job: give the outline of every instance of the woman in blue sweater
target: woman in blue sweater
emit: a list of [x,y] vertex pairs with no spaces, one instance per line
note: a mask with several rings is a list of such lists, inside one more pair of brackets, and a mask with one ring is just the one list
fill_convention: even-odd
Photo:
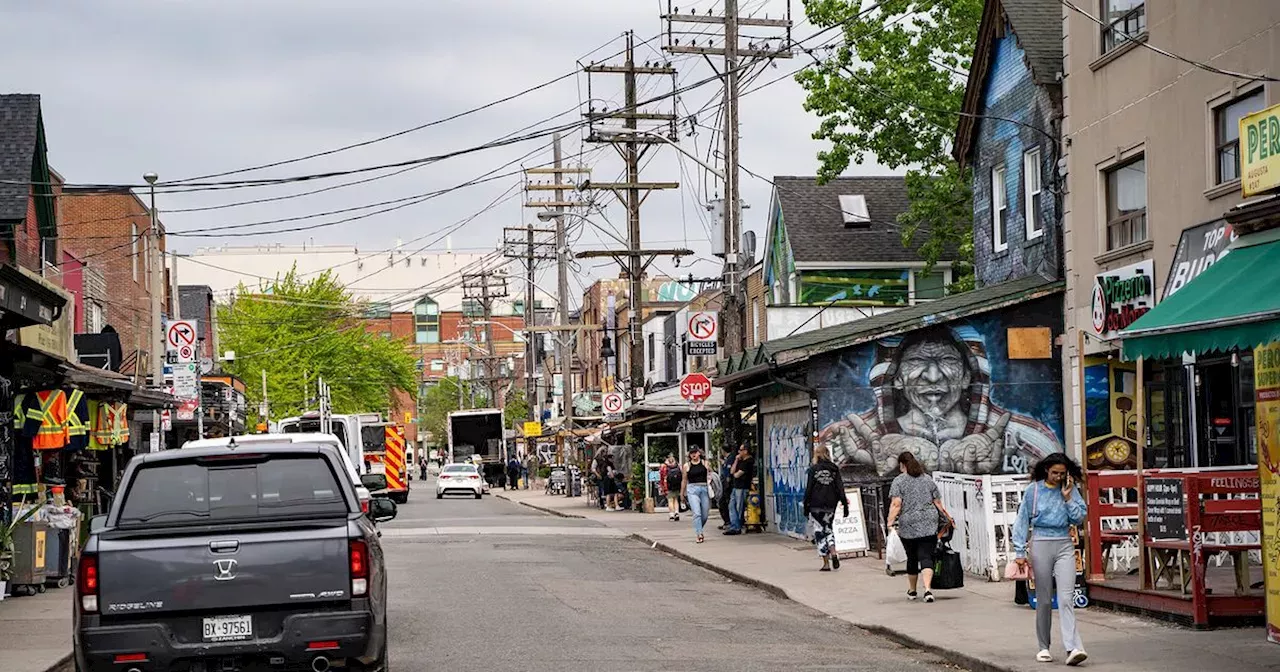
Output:
[[[1072,666],[1078,665],[1088,658],[1077,631],[1074,613],[1074,592],[1076,572],[1075,551],[1068,527],[1083,525],[1086,514],[1086,505],[1076,485],[1083,475],[1080,467],[1063,453],[1053,453],[1038,462],[1033,469],[1032,482],[1024,492],[1013,532],[1013,544],[1018,564],[1025,567],[1029,553],[1036,591],[1036,630],[1040,650],[1036,657],[1039,662],[1051,662],[1052,597],[1055,578],[1057,582],[1058,607],[1064,646],[1068,653],[1066,663]],[[1028,537],[1032,544],[1028,550]]]

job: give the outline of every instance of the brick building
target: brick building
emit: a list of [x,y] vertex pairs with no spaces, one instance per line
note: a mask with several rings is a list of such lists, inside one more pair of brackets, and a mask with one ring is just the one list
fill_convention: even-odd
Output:
[[[125,373],[146,372],[150,370],[151,284],[151,260],[148,250],[150,219],[148,208],[138,195],[127,189],[76,188],[66,188],[58,201],[61,219],[60,236],[63,245],[100,270],[105,278],[109,298],[105,299],[103,320],[118,331],[125,355],[121,371]],[[167,282],[157,290],[163,293],[162,302],[167,304]],[[164,251],[163,225],[159,225],[160,247]]]

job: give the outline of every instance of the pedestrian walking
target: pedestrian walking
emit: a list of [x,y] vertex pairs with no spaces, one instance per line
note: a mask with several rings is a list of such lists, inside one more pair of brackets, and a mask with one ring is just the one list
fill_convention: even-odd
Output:
[[1076,580],[1075,548],[1068,527],[1082,525],[1086,515],[1086,505],[1076,485],[1083,478],[1082,468],[1064,453],[1052,453],[1038,462],[1033,468],[1032,481],[1023,494],[1012,536],[1016,562],[1021,570],[1030,564],[1036,592],[1036,631],[1039,649],[1036,659],[1041,662],[1052,662],[1051,639],[1054,588],[1055,582],[1060,623],[1067,665],[1077,666],[1089,657],[1078,634],[1074,610],[1074,592]]
[[745,510],[749,491],[755,472],[755,462],[745,441],[740,446],[731,471],[733,487],[730,504],[730,528],[724,531],[724,535],[738,535],[743,533],[744,529]]
[[943,505],[938,487],[913,454],[907,450],[898,456],[900,473],[893,481],[890,489],[891,505],[887,523],[896,529],[907,553],[908,599],[915,600],[918,595],[917,589],[922,587],[924,602],[935,602],[931,587],[935,562],[934,557],[941,523],[955,524]]
[[428,467],[429,461],[425,455],[420,455],[420,480],[426,481],[428,477]]
[[514,490],[518,488],[518,481],[521,471],[521,466],[517,456],[512,456],[509,460],[506,467],[507,475],[507,485],[506,489],[510,490]]
[[732,471],[736,453],[732,445],[724,445],[719,472],[720,487],[716,500],[718,510],[722,519],[722,523],[717,529],[724,530],[729,527],[731,520],[730,509],[732,489]]
[[666,497],[669,510],[669,521],[679,521],[681,494],[684,479],[682,467],[679,463],[675,454],[668,454],[659,471],[660,493]]
[[812,517],[814,524],[814,537],[818,553],[823,563],[819,571],[829,571],[840,568],[840,560],[836,552],[833,533],[833,527],[837,503],[842,505],[845,518],[849,517],[849,504],[839,468],[830,458],[829,448],[819,445],[814,448],[813,462],[808,471],[806,488],[803,506],[806,517]]
[[683,478],[683,493],[687,502],[693,521],[696,543],[701,543],[705,542],[704,529],[710,513],[710,490],[709,477],[713,476],[703,458],[700,446],[694,445],[689,448],[689,462],[682,466]]
[[602,477],[602,484],[606,511],[618,511],[618,491],[616,479],[617,475],[615,470],[613,461],[611,456],[606,455],[603,462]]
[[524,465],[525,469],[525,489],[530,489],[537,480],[540,467],[540,459],[536,450],[531,450],[526,456]]

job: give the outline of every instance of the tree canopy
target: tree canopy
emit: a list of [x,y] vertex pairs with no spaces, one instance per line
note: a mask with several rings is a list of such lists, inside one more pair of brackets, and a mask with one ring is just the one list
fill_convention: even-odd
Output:
[[816,62],[796,76],[807,92],[805,108],[821,119],[813,138],[830,142],[830,148],[819,153],[819,180],[825,182],[872,155],[882,164],[893,169],[906,168],[910,209],[899,217],[904,245],[915,245],[918,235],[921,255],[931,268],[949,248],[960,251],[953,277],[958,290],[972,288],[972,197],[969,177],[950,155],[984,0],[886,0],[870,6],[860,0],[803,0],[808,20],[819,28],[843,27],[843,41],[825,54],[810,52]]
[[235,361],[226,363],[225,370],[245,380],[250,410],[262,401],[261,376],[265,370],[271,419],[276,420],[316,408],[316,383],[321,377],[330,388],[334,413],[385,412],[392,404],[393,389],[416,395],[416,361],[401,342],[385,339],[366,330],[362,318],[367,307],[353,300],[348,291],[327,271],[304,281],[293,269],[288,274],[253,289],[242,284],[228,305],[218,307],[217,318],[221,348],[237,352]]

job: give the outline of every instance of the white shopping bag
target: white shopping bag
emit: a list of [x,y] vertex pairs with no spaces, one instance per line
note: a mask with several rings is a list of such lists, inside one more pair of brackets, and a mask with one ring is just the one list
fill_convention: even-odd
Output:
[[886,541],[886,549],[885,558],[886,564],[890,566],[905,563],[907,560],[907,553],[896,529],[890,531]]

